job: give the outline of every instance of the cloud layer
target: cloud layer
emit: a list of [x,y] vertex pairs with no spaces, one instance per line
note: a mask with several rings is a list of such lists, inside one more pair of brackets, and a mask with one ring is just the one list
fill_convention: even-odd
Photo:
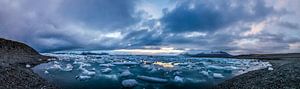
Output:
[[90,50],[113,49],[148,48],[173,47],[179,49],[212,50],[224,50],[235,54],[248,53],[268,53],[291,52],[300,52],[300,31],[299,26],[300,22],[300,14],[298,10],[300,9],[299,1],[295,0],[276,0],[272,1],[266,0],[242,0],[244,1],[234,0],[221,1],[215,0],[206,1],[204,0],[172,0],[163,2],[155,0],[152,1],[140,0],[48,0],[44,1],[34,0],[0,0],[0,37],[12,39],[24,42],[32,46],[42,52],[64,50]]

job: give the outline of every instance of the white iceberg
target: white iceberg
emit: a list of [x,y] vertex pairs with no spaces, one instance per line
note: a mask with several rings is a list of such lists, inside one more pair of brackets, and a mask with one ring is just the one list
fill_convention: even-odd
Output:
[[45,74],[49,74],[49,73],[46,69],[44,72]]
[[112,67],[116,65],[114,65],[109,63],[107,64],[99,64],[100,67]]
[[205,71],[201,71],[200,73],[206,76],[209,76],[209,72]]
[[73,70],[73,66],[71,64],[67,64],[66,67],[61,69],[63,71],[72,71]]
[[271,70],[275,70],[271,67],[268,67],[268,70],[273,71]]
[[92,76],[96,74],[97,73],[93,71],[89,71],[85,69],[83,70],[81,71],[83,71],[82,74]]
[[154,77],[144,76],[138,76],[137,78],[144,81],[156,83],[166,83],[169,81],[166,79]]
[[128,80],[123,80],[122,82],[122,86],[126,88],[132,88],[138,85],[138,82],[134,79],[126,79]]
[[106,69],[102,69],[102,73],[109,73],[113,70],[110,68],[104,68]]
[[120,75],[120,77],[128,77],[134,75],[128,70],[123,71]]
[[30,68],[32,66],[30,64],[26,64],[26,68]]
[[79,75],[81,76],[76,76],[76,79],[83,80],[90,79],[91,77],[91,76]]
[[134,62],[115,62],[112,64],[117,65],[124,65],[129,66],[134,65],[138,65],[140,63]]
[[182,78],[179,76],[175,76],[174,81],[177,82],[183,83],[184,82],[183,78]]
[[213,73],[213,77],[217,79],[224,78],[224,76],[222,74],[218,73]]

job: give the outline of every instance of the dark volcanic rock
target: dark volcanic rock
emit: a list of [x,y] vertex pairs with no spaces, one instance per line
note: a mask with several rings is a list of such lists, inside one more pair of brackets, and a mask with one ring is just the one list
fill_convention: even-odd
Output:
[[26,65],[31,65],[31,67],[38,64],[45,62],[50,57],[40,55],[39,53],[32,48],[25,44],[21,43],[15,41],[7,40],[0,38],[0,85],[0,89],[57,89],[57,87],[56,87],[40,77],[36,74],[29,68],[26,68]]

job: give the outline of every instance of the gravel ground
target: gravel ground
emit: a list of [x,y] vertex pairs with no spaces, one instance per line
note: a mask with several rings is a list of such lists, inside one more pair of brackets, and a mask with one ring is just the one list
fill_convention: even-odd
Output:
[[266,60],[264,61],[269,61],[273,66],[274,70],[263,69],[259,70],[252,71],[233,78],[222,83],[213,88],[214,89],[300,89],[300,59],[298,58],[280,58],[280,60]]
[[32,48],[25,44],[9,40],[1,39],[0,37],[0,89],[58,89],[58,88],[45,80],[33,72],[30,68],[41,63],[47,62],[46,60],[52,57],[49,57],[40,55],[39,53]]

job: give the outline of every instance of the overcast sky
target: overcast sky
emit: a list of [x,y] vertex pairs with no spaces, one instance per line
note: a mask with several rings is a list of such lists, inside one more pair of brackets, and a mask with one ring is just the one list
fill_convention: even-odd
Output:
[[234,54],[249,53],[269,53],[292,52],[300,52],[300,0],[0,0],[0,37],[24,42],[33,47],[41,52],[65,50],[99,50],[122,49],[138,49],[142,48],[153,49],[164,47],[172,47],[178,49],[211,50],[223,50]]

